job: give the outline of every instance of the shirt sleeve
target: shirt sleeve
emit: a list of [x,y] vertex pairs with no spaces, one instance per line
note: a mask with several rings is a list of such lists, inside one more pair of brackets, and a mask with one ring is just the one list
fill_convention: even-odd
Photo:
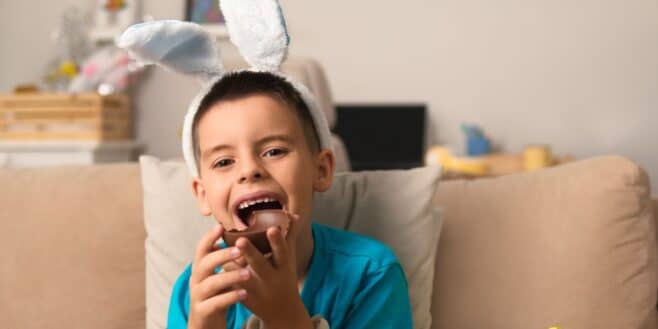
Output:
[[347,326],[351,329],[372,329],[393,328],[397,329],[412,328],[412,320],[410,302],[408,292],[408,286],[402,269],[398,262],[381,268],[367,276],[360,288],[360,292],[356,295],[346,320]]
[[189,312],[189,303],[190,299],[189,294],[189,281],[191,274],[191,264],[181,274],[173,286],[169,305],[167,323],[167,329],[183,329],[187,328],[187,324]]

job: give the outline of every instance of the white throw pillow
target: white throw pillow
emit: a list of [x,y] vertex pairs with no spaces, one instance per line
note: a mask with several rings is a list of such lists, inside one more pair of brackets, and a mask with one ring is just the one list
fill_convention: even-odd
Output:
[[[421,329],[429,329],[431,325],[430,306],[433,286],[435,258],[442,221],[433,203],[440,176],[440,167],[426,167],[408,170],[337,173],[330,191],[315,195],[313,219],[320,223],[370,236],[386,244],[393,249],[401,263],[408,279],[414,327]],[[145,227],[147,232],[146,247],[146,317],[148,329],[166,328],[167,311],[172,286],[186,265],[192,260],[195,246],[202,235],[214,226],[215,222],[212,218],[201,216],[192,193],[190,177],[182,161],[162,161],[150,156],[141,156],[140,160],[143,189]]]

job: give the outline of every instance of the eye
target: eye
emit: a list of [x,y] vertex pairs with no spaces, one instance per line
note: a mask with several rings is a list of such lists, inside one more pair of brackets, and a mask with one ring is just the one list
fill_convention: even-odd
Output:
[[274,157],[283,155],[287,153],[287,150],[280,148],[272,148],[264,153],[264,156],[269,157]]
[[228,166],[234,163],[234,160],[230,159],[220,159],[220,160],[216,162],[213,164],[213,168],[224,167]]

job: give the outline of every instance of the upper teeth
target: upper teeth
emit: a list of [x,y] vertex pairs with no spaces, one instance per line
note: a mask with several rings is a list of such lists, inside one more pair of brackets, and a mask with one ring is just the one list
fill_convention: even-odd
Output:
[[238,206],[238,209],[243,209],[247,207],[251,206],[258,203],[271,202],[276,201],[275,199],[271,198],[263,198],[259,199],[246,201],[241,202]]

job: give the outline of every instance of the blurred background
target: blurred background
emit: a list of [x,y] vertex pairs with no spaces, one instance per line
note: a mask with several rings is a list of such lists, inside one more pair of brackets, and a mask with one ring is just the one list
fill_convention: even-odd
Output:
[[[403,109],[423,104],[425,119],[409,123],[408,134],[422,133],[421,145],[414,145],[422,154],[436,144],[448,147],[456,154],[469,155],[464,123],[468,123],[485,132],[490,144],[489,151],[520,154],[530,145],[547,145],[552,153],[580,158],[603,154],[617,154],[631,158],[648,170],[654,187],[658,185],[658,3],[654,0],[579,0],[575,1],[519,0],[487,1],[483,0],[331,1],[281,0],[292,38],[290,55],[314,58],[322,64],[335,102],[343,111],[347,108],[394,105]],[[9,94],[18,86],[36,84],[41,87],[61,46],[54,32],[62,26],[62,17],[75,6],[89,31],[102,34],[91,39],[92,48],[111,41],[112,30],[98,33],[100,2],[106,7],[109,1],[70,0],[66,1],[0,1],[0,93]],[[180,157],[179,131],[187,105],[199,88],[197,81],[157,69],[147,69],[127,89],[133,109],[133,139],[142,152],[164,158]],[[145,1],[126,2],[135,7],[134,22],[145,19],[187,19],[190,4],[185,1]],[[220,50],[227,56],[237,56],[236,51],[219,32]],[[373,127],[377,127],[377,115],[370,114]],[[350,140],[345,140],[350,156]],[[76,70],[82,71],[82,59]],[[413,129],[420,122],[422,130]]]

